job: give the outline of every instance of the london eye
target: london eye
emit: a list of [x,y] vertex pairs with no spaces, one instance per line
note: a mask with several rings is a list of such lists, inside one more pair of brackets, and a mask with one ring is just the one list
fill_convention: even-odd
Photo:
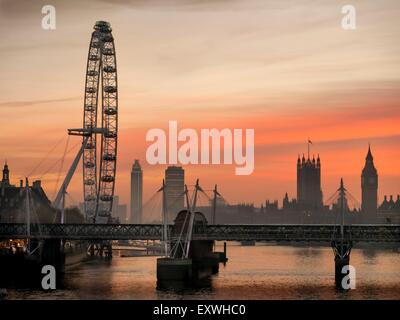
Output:
[[[83,177],[84,211],[87,220],[99,223],[108,223],[111,216],[112,205],[115,185],[115,179],[117,155],[118,109],[117,69],[114,40],[110,23],[103,21],[99,21],[95,24],[91,39],[88,54],[85,87],[83,126],[84,137],[83,152]],[[100,132],[100,146],[98,146],[97,136]],[[102,128],[101,131],[92,130]]]
[[116,59],[114,41],[110,24],[104,21],[97,21],[92,32],[87,61],[83,118],[83,127],[78,129],[68,129],[69,135],[78,135],[83,137],[82,145],[71,166],[60,189],[54,202],[56,207],[62,209],[62,224],[63,222],[63,206],[66,191],[81,157],[83,157],[83,184],[84,210],[86,221],[93,223],[110,223],[114,192],[117,156],[118,118],[118,92]]

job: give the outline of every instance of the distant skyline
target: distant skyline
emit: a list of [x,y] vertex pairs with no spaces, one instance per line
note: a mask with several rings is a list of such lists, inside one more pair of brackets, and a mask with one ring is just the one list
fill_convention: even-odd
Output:
[[[60,178],[58,166],[51,165],[64,154],[67,129],[82,126],[85,66],[90,37],[95,21],[104,20],[111,22],[116,46],[119,87],[119,132],[116,194],[120,195],[120,201],[129,205],[130,173],[134,159],[139,159],[143,168],[144,202],[160,187],[166,166],[150,166],[145,162],[146,132],[153,128],[168,129],[168,120],[177,120],[180,128],[255,128],[255,170],[251,176],[235,176],[234,165],[207,165],[185,166],[185,181],[192,185],[198,177],[202,186],[213,188],[215,183],[228,202],[253,202],[258,206],[267,199],[281,201],[287,191],[290,198],[296,198],[296,163],[298,155],[307,154],[307,138],[313,141],[311,155],[320,155],[323,196],[325,200],[336,190],[342,176],[348,190],[361,202],[361,172],[370,142],[379,177],[379,204],[386,194],[400,194],[400,51],[398,19],[400,15],[400,2],[394,0],[370,1],[351,1],[357,10],[357,30],[345,31],[340,28],[342,1],[330,0],[319,3],[309,0],[290,1],[234,0],[185,1],[177,0],[62,1],[0,0],[0,28],[2,35],[0,54],[2,61],[0,109],[0,159],[7,159],[13,185],[30,173],[47,153],[47,159],[29,179],[41,178],[49,198],[54,195],[56,181],[60,183],[80,143],[80,138],[70,137],[69,148],[76,146],[66,157]],[[52,31],[41,30],[41,7],[45,4],[55,5],[57,15],[57,29]],[[75,202],[82,202],[81,164],[68,190]],[[59,145],[48,154],[58,141]]]

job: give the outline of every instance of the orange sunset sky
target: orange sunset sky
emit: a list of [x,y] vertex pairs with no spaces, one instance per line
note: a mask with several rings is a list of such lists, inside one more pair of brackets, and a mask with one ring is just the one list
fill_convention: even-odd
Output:
[[[351,0],[357,11],[357,30],[344,31],[341,27],[341,7],[349,1],[277,0],[187,0],[108,0],[72,1],[0,0],[0,24],[1,34],[0,159],[7,159],[14,185],[27,174],[31,180],[41,178],[49,198],[53,197],[80,143],[79,137],[70,137],[69,144],[70,152],[67,156],[59,179],[60,163],[67,139],[67,129],[82,126],[84,82],[88,45],[95,20],[105,20],[111,23],[116,46],[119,88],[119,135],[116,194],[128,205],[130,171],[134,158],[140,159],[144,172],[144,200],[148,199],[161,184],[165,166],[146,164],[146,131],[153,128],[167,129],[169,120],[178,120],[178,128],[255,128],[255,170],[251,176],[235,176],[234,165],[207,165],[185,166],[186,181],[192,185],[197,176],[206,189],[217,183],[221,192],[230,203],[253,202],[258,206],[266,199],[282,199],[286,190],[291,198],[296,196],[296,162],[298,154],[307,153],[307,137],[313,141],[311,153],[320,155],[322,163],[322,187],[325,200],[335,191],[342,176],[348,190],[360,201],[360,176],[368,146],[370,142],[379,176],[379,200],[386,194],[400,195],[400,2],[396,0]],[[41,29],[41,7],[50,3],[56,7],[57,30],[47,31]],[[69,188],[72,204],[82,200],[82,179],[80,166]],[[44,157],[42,164],[34,170]]]

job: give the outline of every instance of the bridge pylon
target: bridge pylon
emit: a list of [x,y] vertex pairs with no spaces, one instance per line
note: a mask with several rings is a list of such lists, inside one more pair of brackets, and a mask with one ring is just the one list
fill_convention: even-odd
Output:
[[346,290],[350,287],[343,287],[343,283],[348,274],[345,267],[350,265],[350,255],[352,247],[352,242],[348,240],[343,241],[332,241],[332,247],[334,252],[335,272],[335,286],[339,289]]
[[[347,202],[346,195],[346,190],[344,186],[343,179],[341,179],[339,189],[337,190],[338,194],[338,203],[340,210],[341,219],[340,228],[340,236],[338,239],[334,239],[331,244],[334,253],[335,271],[335,284],[338,289],[347,290],[351,287],[347,286],[343,286],[343,282],[347,280],[345,279],[348,275],[349,269],[344,267],[349,266],[350,262],[350,255],[352,247],[352,242],[348,235],[345,234],[345,211]],[[335,238],[336,233],[334,233]]]

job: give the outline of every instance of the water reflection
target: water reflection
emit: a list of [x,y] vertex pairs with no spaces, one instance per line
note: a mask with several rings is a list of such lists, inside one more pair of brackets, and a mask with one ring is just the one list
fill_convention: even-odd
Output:
[[228,256],[229,260],[225,266],[221,264],[218,273],[189,285],[176,283],[158,284],[156,278],[156,257],[129,257],[125,258],[116,256],[110,261],[89,261],[73,269],[67,271],[63,285],[50,294],[39,290],[9,290],[9,299],[400,299],[400,253],[392,250],[375,248],[371,250],[353,248],[349,262],[357,269],[356,289],[345,292],[337,290],[334,285],[334,259],[331,247],[301,247],[261,245],[246,247],[235,245],[228,245]]
[[364,259],[366,264],[373,265],[379,263],[377,260],[378,253],[376,249],[374,248],[363,248],[362,250],[361,248],[361,253]]
[[193,279],[189,282],[179,281],[157,281],[157,287],[156,289],[162,293],[169,295],[171,294],[180,295],[207,294],[207,295],[212,293],[212,284],[213,280],[212,277],[202,279]]

